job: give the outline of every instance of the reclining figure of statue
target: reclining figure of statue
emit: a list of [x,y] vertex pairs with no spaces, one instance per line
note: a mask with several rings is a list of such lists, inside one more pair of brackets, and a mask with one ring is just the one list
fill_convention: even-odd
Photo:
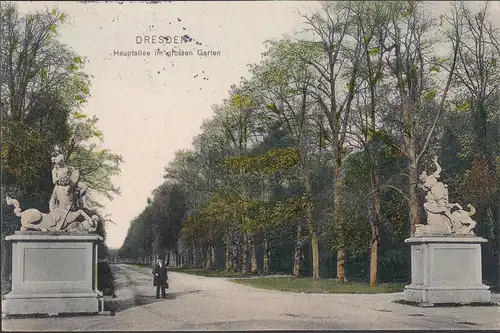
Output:
[[467,235],[474,235],[474,229],[477,223],[470,217],[475,214],[476,210],[471,204],[467,204],[467,207],[471,210],[468,212],[463,210],[461,206],[457,204],[454,204],[458,206],[458,210],[452,213],[452,231],[454,234]]
[[[468,205],[470,212],[465,211],[458,203],[450,204],[448,198],[448,190],[446,185],[438,181],[438,179],[442,170],[437,161],[437,156],[433,158],[437,170],[432,175],[428,175],[424,170],[419,178],[422,183],[418,186],[427,192],[426,201],[423,206],[427,213],[427,225],[417,225],[417,233],[438,234],[459,234],[463,235],[474,234],[473,230],[477,223],[470,217],[475,214],[475,209],[472,205]],[[456,208],[457,210],[452,212]]]
[[68,212],[60,208],[57,208],[48,213],[43,213],[36,209],[28,209],[24,211],[21,210],[18,200],[7,197],[6,200],[8,205],[14,205],[14,213],[21,218],[21,231],[27,231],[31,229],[47,232],[48,231],[60,231],[71,228],[76,228],[72,224],[77,223],[78,217],[83,217],[85,220],[81,223],[85,231],[95,231],[98,220],[98,216],[94,215],[91,217],[82,210],[80,210],[73,212]]
[[99,218],[96,214],[91,217],[81,208],[85,208],[90,211],[89,207],[82,207],[81,203],[86,195],[86,189],[78,187],[80,175],[78,171],[74,168],[65,164],[64,155],[57,150],[57,155],[51,159],[55,163],[52,172],[52,176],[54,185],[54,189],[49,202],[49,214],[43,213],[35,209],[29,209],[22,211],[18,201],[9,197],[6,198],[7,204],[15,206],[14,213],[21,218],[21,231],[36,230],[47,232],[48,231],[87,231],[91,232],[96,230]]

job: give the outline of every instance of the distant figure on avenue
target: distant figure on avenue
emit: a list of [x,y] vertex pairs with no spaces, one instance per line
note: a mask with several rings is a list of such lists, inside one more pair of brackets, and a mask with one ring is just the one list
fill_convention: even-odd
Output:
[[165,291],[168,287],[168,281],[167,283],[168,278],[166,265],[163,259],[162,258],[158,258],[158,260],[154,267],[152,272],[154,276],[153,285],[157,287],[156,292],[156,298],[157,300],[160,296],[160,288],[161,290],[162,298],[166,298],[166,291]]

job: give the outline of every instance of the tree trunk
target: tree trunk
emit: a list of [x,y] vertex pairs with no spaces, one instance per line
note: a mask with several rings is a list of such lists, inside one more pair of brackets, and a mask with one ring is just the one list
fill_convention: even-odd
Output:
[[241,274],[243,274],[243,275],[247,273],[247,268],[248,254],[246,250],[246,238],[247,237],[243,236],[243,243],[241,246]]
[[378,171],[378,166],[377,163],[372,171],[372,189],[375,190],[373,199],[374,213],[370,218],[372,219],[371,227],[372,231],[371,243],[370,264],[370,286],[374,288],[377,284],[378,256],[379,236],[379,227],[381,207],[381,203],[380,182]]
[[373,236],[373,230],[372,232],[371,252],[370,259],[370,287],[375,287],[377,284],[377,274],[378,248],[378,241],[377,237]]
[[[341,206],[342,192],[342,179],[340,176],[341,161],[341,157],[339,156],[336,164],[335,177],[335,190],[334,203],[335,219],[334,223],[342,224],[342,212]],[[337,279],[343,283],[345,279],[345,252],[344,243],[343,228],[341,224],[338,230],[340,231],[337,237],[339,238],[339,247],[337,251]],[[337,153],[340,154],[340,152]]]
[[197,267],[197,259],[196,248],[193,244],[193,246],[190,252],[191,252],[191,261],[190,259],[191,263],[191,267]]
[[240,253],[239,248],[236,243],[232,245],[231,258],[231,262],[232,268],[235,272],[238,271],[239,271]]
[[264,249],[263,268],[263,274],[265,275],[269,274],[269,262],[268,245],[267,234],[264,234]]
[[[400,91],[400,95],[402,100],[404,131],[403,137],[405,149],[404,150],[408,159],[409,169],[408,198],[408,202],[410,213],[411,235],[414,236],[416,229],[416,225],[421,224],[419,213],[417,185],[418,183],[418,172],[417,168],[418,160],[417,154],[415,126],[412,117],[412,109],[414,104],[411,98],[406,97],[406,93],[401,86]],[[401,77],[398,77],[398,83],[402,86],[403,82]]]
[[198,264],[198,268],[203,269],[205,268],[205,252],[203,247],[199,247],[198,250],[198,259],[199,263]]
[[313,259],[313,279],[317,280],[318,279],[320,278],[319,263],[319,244],[317,236],[314,233],[311,238],[312,253]]
[[303,164],[302,168],[303,174],[303,181],[305,189],[307,199],[306,206],[306,215],[308,230],[311,237],[311,243],[313,262],[313,279],[319,279],[319,246],[317,237],[314,231],[313,225],[312,206],[312,192],[309,180],[309,172]]
[[230,243],[226,244],[225,255],[225,263],[226,271],[230,271],[231,269],[231,258]]
[[246,232],[243,236],[242,254],[241,271],[242,275],[246,274],[247,272],[247,239]]
[[411,235],[414,235],[416,230],[416,226],[421,223],[419,213],[419,206],[417,188],[418,173],[417,169],[416,158],[414,149],[413,152],[410,152],[410,158],[409,181],[408,195],[411,223]]
[[211,246],[211,264],[210,262],[211,269],[215,269],[216,267],[217,262],[216,259],[216,254],[215,249],[216,251],[216,246],[217,245],[213,244]]
[[241,256],[242,250],[241,252],[240,237],[239,232],[235,231],[233,231],[232,245],[232,252],[233,268],[235,272],[240,270]]
[[337,251],[337,279],[342,282],[346,281],[345,280],[345,251],[342,249],[341,249]]
[[203,269],[204,257],[204,253],[203,248],[200,244],[197,249],[197,258],[198,262],[197,264],[197,268],[199,268]]
[[297,227],[297,233],[296,238],[297,236],[296,242],[296,246],[294,254],[294,260],[293,273],[295,277],[299,277],[300,275],[300,268],[302,252],[302,229],[300,223]]
[[211,257],[210,245],[206,245],[203,250],[204,254],[204,267],[207,271],[208,270],[210,269]]
[[257,265],[256,250],[255,241],[255,237],[256,236],[252,235],[251,244],[251,273],[253,274],[257,274]]

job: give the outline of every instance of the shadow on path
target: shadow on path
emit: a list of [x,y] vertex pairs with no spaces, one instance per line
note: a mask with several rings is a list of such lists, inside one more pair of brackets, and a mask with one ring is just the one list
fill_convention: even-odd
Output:
[[167,292],[165,297],[163,300],[162,298],[156,299],[155,296],[147,295],[143,295],[137,294],[133,297],[128,299],[120,300],[109,300],[107,303],[108,310],[115,312],[113,313],[124,311],[131,308],[139,306],[148,305],[154,303],[170,300],[186,295],[200,292],[202,290],[190,290],[192,291],[174,292]]

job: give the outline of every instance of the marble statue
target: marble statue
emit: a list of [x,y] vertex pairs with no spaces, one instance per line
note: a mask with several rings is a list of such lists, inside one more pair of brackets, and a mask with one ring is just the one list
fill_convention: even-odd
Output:
[[433,161],[436,167],[436,171],[428,176],[425,170],[419,177],[420,182],[419,187],[427,192],[425,199],[424,208],[427,214],[427,225],[417,225],[416,231],[416,235],[430,234],[449,235],[474,235],[474,229],[476,222],[471,218],[475,213],[475,209],[472,205],[468,204],[469,212],[465,210],[457,203],[449,203],[448,192],[447,186],[438,180],[442,169],[438,163],[437,157],[433,157]]
[[99,217],[96,215],[90,216],[81,208],[86,208],[90,210],[89,207],[82,207],[78,203],[86,196],[87,189],[78,187],[80,175],[78,170],[70,166],[66,165],[64,156],[56,147],[56,155],[51,159],[54,163],[54,167],[52,171],[52,178],[54,186],[53,192],[49,202],[49,213],[43,213],[35,209],[28,209],[22,212],[18,200],[8,197],[6,199],[8,205],[13,205],[15,215],[21,218],[21,232],[32,230],[37,230],[45,232],[70,231],[84,231],[91,232],[96,230]]

